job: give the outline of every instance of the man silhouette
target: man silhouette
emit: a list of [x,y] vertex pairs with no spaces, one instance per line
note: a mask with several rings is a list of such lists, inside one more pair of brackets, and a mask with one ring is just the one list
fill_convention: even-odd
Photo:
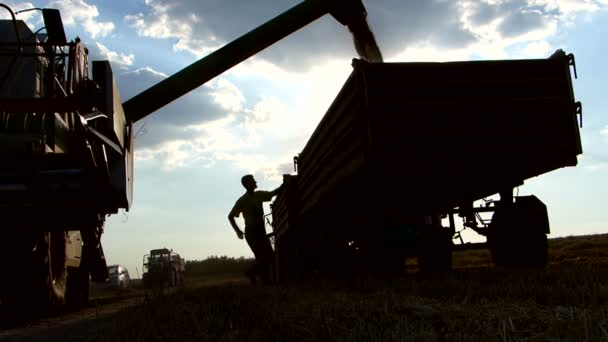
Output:
[[[260,277],[262,281],[266,284],[270,282],[271,268],[273,262],[274,254],[269,240],[266,234],[264,219],[263,202],[269,201],[281,190],[282,186],[272,191],[254,191],[257,187],[257,183],[252,175],[246,175],[241,178],[241,182],[247,192],[239,198],[228,215],[228,218],[239,239],[243,239],[243,235],[254,254],[256,260],[254,266],[245,273],[252,283],[256,284],[256,277]],[[242,213],[245,223],[244,234],[234,220]]]

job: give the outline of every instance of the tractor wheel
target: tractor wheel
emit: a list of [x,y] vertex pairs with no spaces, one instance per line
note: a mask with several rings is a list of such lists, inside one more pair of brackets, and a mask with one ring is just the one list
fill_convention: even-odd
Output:
[[489,228],[488,241],[494,265],[498,267],[521,268],[544,268],[548,262],[548,243],[546,234],[549,228],[547,210],[543,203],[534,196],[518,197],[516,202],[509,207],[497,208]]

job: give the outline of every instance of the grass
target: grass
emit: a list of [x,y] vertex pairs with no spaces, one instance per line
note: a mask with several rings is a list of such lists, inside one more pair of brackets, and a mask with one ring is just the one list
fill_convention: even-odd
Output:
[[445,275],[410,275],[397,279],[362,278],[343,284],[317,281],[289,286],[252,287],[238,277],[190,279],[188,286],[170,295],[155,296],[141,306],[129,308],[104,321],[102,334],[88,340],[121,341],[489,341],[608,341],[608,236],[585,236],[550,240],[550,266],[544,271],[511,271],[488,268],[489,255],[484,251],[459,252],[454,263],[468,266]]

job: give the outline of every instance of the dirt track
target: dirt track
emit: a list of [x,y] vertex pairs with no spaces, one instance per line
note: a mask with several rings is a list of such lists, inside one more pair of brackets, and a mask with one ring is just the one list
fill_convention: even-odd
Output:
[[140,295],[129,298],[126,298],[103,304],[93,304],[87,308],[78,312],[72,312],[28,322],[21,326],[2,331],[0,331],[0,341],[63,341],[70,340],[75,341],[91,339],[95,336],[101,336],[104,326],[104,318],[128,307],[143,303],[144,297]]
[[[104,332],[112,322],[109,318],[120,311],[132,306],[141,305],[145,302],[147,296],[154,296],[159,294],[150,291],[146,292],[142,290],[131,290],[126,293],[117,292],[113,295],[91,300],[90,306],[77,312],[69,312],[35,320],[23,320],[7,329],[0,328],[0,342],[9,341],[47,342],[80,341],[103,341]],[[243,277],[229,277],[222,279],[205,280],[192,283],[187,287],[201,287],[229,283],[235,283],[246,282]],[[163,295],[179,290],[179,288],[162,290]]]

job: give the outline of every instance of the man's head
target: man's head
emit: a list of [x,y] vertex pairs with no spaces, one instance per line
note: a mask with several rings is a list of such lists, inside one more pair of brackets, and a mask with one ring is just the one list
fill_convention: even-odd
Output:
[[257,183],[252,175],[249,174],[242,177],[241,180],[242,185],[244,186],[247,191],[252,191],[257,188]]

